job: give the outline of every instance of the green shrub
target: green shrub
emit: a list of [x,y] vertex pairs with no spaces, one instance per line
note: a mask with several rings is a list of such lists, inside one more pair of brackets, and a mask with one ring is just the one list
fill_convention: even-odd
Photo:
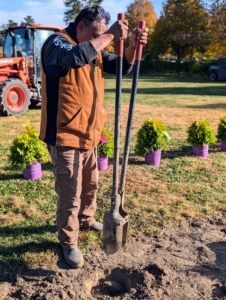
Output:
[[23,132],[14,138],[12,145],[10,148],[9,162],[10,162],[12,166],[17,167],[24,169],[33,162],[38,161],[43,162],[47,161],[48,157],[48,153],[47,148],[46,148],[44,143],[40,140],[38,134],[36,130],[32,125],[28,124],[24,125],[25,129],[24,132]]
[[100,141],[98,145],[98,150],[99,154],[104,154],[111,158],[114,156],[114,138],[112,133],[110,132],[105,128],[102,131],[101,135],[105,137],[108,141],[106,142],[102,142]]
[[140,156],[144,156],[147,152],[156,150],[158,149],[167,150],[170,137],[167,131],[168,129],[164,123],[162,121],[155,118],[149,118],[151,119],[147,119],[139,130],[137,134],[137,138],[135,148],[135,153]]
[[188,135],[187,142],[192,145],[196,145],[200,144],[201,145],[207,145],[210,143],[215,143],[215,136],[213,131],[208,121],[204,119],[200,119],[192,123],[189,127],[187,131]]
[[223,117],[222,118],[221,116],[220,121],[218,125],[217,133],[217,137],[218,141],[225,140],[226,140],[226,116]]

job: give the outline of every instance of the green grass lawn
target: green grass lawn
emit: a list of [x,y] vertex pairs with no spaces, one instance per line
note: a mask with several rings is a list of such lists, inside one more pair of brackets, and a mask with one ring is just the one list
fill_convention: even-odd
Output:
[[[159,230],[169,222],[181,223],[185,219],[207,218],[225,220],[226,171],[226,153],[220,152],[219,144],[211,145],[208,160],[193,156],[191,146],[186,143],[187,128],[192,122],[201,117],[208,119],[216,135],[219,118],[225,115],[226,104],[225,99],[226,93],[225,82],[211,82],[207,79],[182,77],[145,75],[139,78],[131,142],[131,151],[126,179],[125,208],[130,217],[128,241],[140,234],[150,235]],[[13,170],[8,163],[9,148],[14,137],[23,130],[22,123],[29,121],[39,130],[40,121],[40,108],[27,111],[24,115],[13,117],[0,117],[0,130],[1,134],[0,147],[1,160],[0,165],[1,170],[0,179],[0,269],[15,268],[40,264],[55,264],[59,256],[59,249],[55,221],[56,200],[51,162],[45,163],[43,167],[43,176],[41,180],[27,181],[23,179],[21,170]],[[158,117],[168,126],[171,139],[169,151],[163,153],[160,167],[148,166],[144,164],[144,158],[135,156],[134,149],[136,138],[136,133],[147,117]],[[97,219],[102,222],[104,212],[109,210],[110,206],[112,183],[112,160],[110,160],[109,170],[100,173],[100,181],[99,185]],[[108,113],[107,128],[113,132],[114,121],[115,77],[107,76],[105,87],[105,103]],[[131,75],[123,78],[122,92],[121,153],[122,155],[132,80]],[[88,252],[97,244],[102,244],[102,234],[82,231],[79,236],[79,246],[84,252]]]

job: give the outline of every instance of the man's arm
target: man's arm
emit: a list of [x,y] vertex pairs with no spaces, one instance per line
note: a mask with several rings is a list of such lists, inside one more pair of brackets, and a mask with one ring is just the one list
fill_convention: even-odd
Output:
[[[103,64],[103,68],[104,72],[111,74],[117,75],[116,74],[116,61],[117,57],[115,54],[109,53],[105,51],[102,51]],[[132,71],[133,65],[134,64],[130,64],[125,57],[125,53],[123,57],[122,75],[125,75]]]
[[[109,45],[113,39],[117,42],[121,39],[125,39],[127,38],[128,30],[128,22],[125,18],[124,20],[119,20],[114,23],[105,33],[91,41],[93,45],[97,52],[101,51]],[[148,28],[143,29],[135,28],[131,34],[130,40],[130,44],[125,53],[125,57],[128,63],[133,64],[135,60],[136,49],[137,41],[138,41],[143,45],[147,44]]]
[[96,50],[93,46],[89,41],[75,45],[71,44],[65,36],[55,34],[50,37],[46,41],[43,46],[42,53],[42,61],[45,73],[49,75],[64,76],[67,74],[69,68],[77,69],[84,66],[84,65],[89,64],[92,60],[96,58],[97,54]]

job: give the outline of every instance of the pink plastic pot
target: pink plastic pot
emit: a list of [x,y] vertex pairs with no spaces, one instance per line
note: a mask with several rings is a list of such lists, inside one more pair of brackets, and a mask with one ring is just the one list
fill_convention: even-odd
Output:
[[38,163],[33,162],[31,165],[27,166],[27,168],[23,170],[23,175],[25,179],[30,180],[28,179],[33,180],[40,179],[42,176],[42,170],[41,163],[38,162]]
[[226,140],[221,140],[220,146],[220,150],[224,152],[226,152]]
[[160,148],[159,150],[149,151],[145,156],[145,162],[148,166],[149,165],[159,166],[161,161],[161,155],[162,151]]
[[207,158],[208,156],[209,145],[194,145],[193,148],[193,154],[197,156],[204,157],[202,158]]
[[103,154],[99,154],[98,163],[98,170],[100,171],[104,171],[108,169],[108,156]]

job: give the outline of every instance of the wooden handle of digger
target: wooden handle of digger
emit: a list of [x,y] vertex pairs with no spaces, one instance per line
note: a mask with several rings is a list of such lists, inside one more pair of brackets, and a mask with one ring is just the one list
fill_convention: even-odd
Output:
[[[134,59],[138,60],[141,60],[142,56],[143,45],[138,41],[136,48],[136,58]],[[142,21],[139,21],[139,29],[145,29],[146,22],[144,20],[140,20]]]
[[[123,56],[124,40],[119,40],[117,43],[117,56],[119,57],[123,57]],[[118,20],[123,20],[125,17],[124,13],[118,13]]]

